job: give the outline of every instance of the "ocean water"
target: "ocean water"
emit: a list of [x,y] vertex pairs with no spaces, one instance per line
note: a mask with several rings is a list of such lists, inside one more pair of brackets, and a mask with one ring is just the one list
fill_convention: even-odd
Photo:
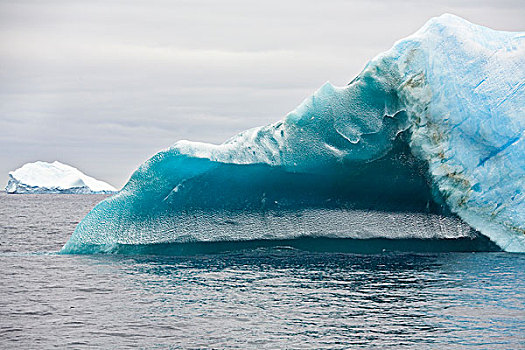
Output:
[[[313,245],[284,242],[271,246],[221,246],[196,255],[190,250],[158,249],[140,254],[100,255],[63,255],[57,254],[83,216],[105,196],[93,195],[10,195],[0,194],[0,349],[90,348],[236,348],[241,349],[316,348],[395,348],[512,349],[525,348],[525,255],[500,252],[481,238],[476,244],[447,245],[442,242],[418,242],[344,241],[331,242],[333,250],[315,251],[306,248]],[[431,243],[442,245],[441,252],[424,252]],[[446,245],[464,252],[446,252]],[[375,247],[369,250],[362,248],[369,244]]]

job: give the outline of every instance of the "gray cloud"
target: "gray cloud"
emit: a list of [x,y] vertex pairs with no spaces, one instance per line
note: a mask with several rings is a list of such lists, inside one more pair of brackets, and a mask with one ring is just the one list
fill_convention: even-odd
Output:
[[327,80],[340,86],[351,80],[374,55],[387,49],[397,40],[414,32],[431,17],[450,11],[476,23],[503,30],[524,30],[525,7],[518,1],[275,1],[58,1],[4,1],[0,5],[0,181],[7,181],[7,172],[30,160],[59,160],[76,166],[88,174],[121,186],[138,165],[157,151],[170,145],[180,138],[219,143],[244,129],[280,119]]

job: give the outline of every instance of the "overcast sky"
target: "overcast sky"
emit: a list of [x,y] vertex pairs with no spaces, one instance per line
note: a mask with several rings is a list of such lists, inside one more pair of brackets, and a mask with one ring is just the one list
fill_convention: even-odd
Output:
[[244,129],[273,122],[281,118],[327,80],[338,86],[348,83],[373,56],[389,48],[397,40],[414,32],[430,18],[448,12],[498,30],[525,31],[525,6],[523,1],[436,1],[327,0],[317,1],[256,0],[187,1],[159,0],[129,1],[61,0],[51,1],[0,0],[0,185],[5,186],[8,172],[30,161],[59,161],[75,166],[87,174],[109,182],[118,187],[122,186],[136,167],[156,152],[182,139],[219,143]]

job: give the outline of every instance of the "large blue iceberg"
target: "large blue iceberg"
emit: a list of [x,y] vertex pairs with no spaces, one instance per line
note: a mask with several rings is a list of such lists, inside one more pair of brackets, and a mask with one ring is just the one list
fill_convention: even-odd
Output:
[[525,252],[525,141],[523,135],[525,123],[525,33],[503,32],[472,24],[458,17],[446,14],[431,20],[415,34],[396,43],[393,48],[370,61],[359,76],[346,86],[337,88],[328,82],[279,122],[242,132],[220,145],[181,141],[155,155],[138,168],[121,191],[97,205],[80,223],[62,251],[66,253],[111,252],[124,246],[194,242],[234,242],[256,240],[287,240],[301,237],[417,239],[453,239],[471,237],[476,230],[506,251]]

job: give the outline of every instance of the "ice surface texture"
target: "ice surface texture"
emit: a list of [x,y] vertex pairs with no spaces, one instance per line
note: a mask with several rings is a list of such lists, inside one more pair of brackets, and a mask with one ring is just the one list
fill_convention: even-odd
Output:
[[525,213],[523,189],[525,181],[524,131],[525,117],[525,33],[500,32],[472,24],[453,15],[443,15],[430,21],[415,34],[396,43],[393,48],[370,61],[360,75],[345,87],[334,87],[328,82],[279,122],[243,132],[220,145],[181,141],[155,155],[137,169],[121,192],[99,204],[79,225],[63,252],[111,251],[118,244],[145,244],[170,242],[287,239],[299,236],[413,238],[458,238],[473,234],[464,221],[508,251],[525,252]]
[[114,187],[102,181],[97,180],[84,174],[74,167],[56,161],[52,163],[39,161],[32,163],[28,163],[19,168],[9,173],[9,180],[5,190],[9,193],[20,193],[24,194],[29,193],[67,193],[82,194],[105,193],[112,193],[117,191]]

